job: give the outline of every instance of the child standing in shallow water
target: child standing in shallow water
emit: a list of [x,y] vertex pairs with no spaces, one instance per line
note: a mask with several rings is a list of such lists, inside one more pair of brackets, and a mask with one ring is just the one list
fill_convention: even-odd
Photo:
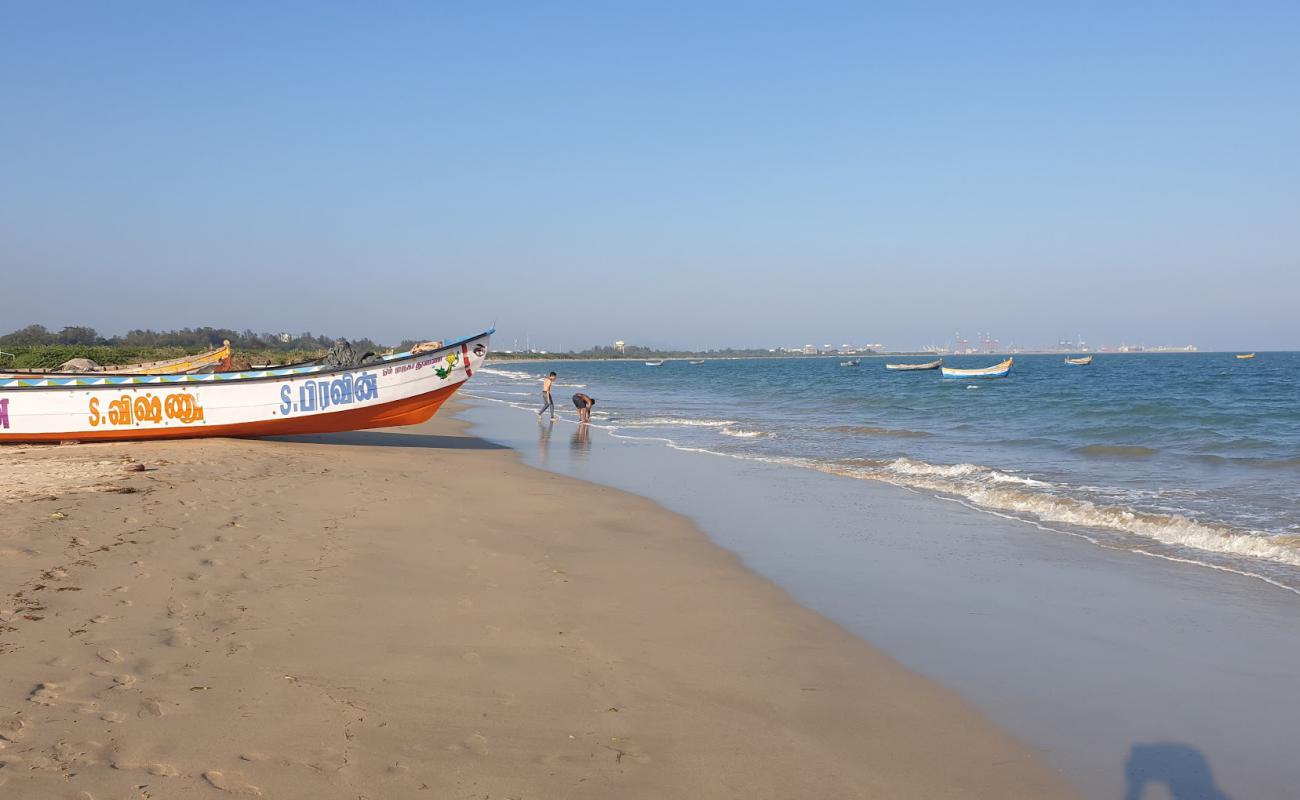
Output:
[[551,392],[552,386],[557,377],[557,373],[553,371],[544,379],[542,390],[544,401],[544,405],[537,413],[540,419],[549,407],[552,421],[556,418],[556,414]]

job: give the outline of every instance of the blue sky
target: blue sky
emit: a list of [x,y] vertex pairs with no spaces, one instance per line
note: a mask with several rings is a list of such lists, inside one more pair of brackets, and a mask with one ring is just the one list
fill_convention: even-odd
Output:
[[543,348],[577,348],[614,339],[692,347],[876,341],[907,348],[985,330],[1026,346],[1080,333],[1094,342],[1196,343],[1204,348],[1300,348],[1300,147],[1300,3],[699,4],[173,3],[4,3],[0,20],[0,326],[89,324],[108,332],[205,324],[397,339],[467,334],[496,321],[506,343],[529,336]]

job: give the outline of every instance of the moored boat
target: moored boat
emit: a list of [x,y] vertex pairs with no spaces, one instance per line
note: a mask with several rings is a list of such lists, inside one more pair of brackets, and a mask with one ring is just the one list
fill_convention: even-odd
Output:
[[694,366],[702,365],[706,362],[703,358],[698,360],[688,360],[689,365],[696,365]]
[[77,368],[74,363],[80,359],[67,362],[57,369],[15,370],[0,370],[0,378],[13,378],[31,376],[102,374],[160,375],[171,374],[190,374],[229,368],[231,355],[230,341],[226,339],[220,347],[202,353],[165,360],[124,365],[101,366],[89,361],[85,367]]
[[1238,359],[1242,359],[1242,360],[1255,358],[1255,354],[1254,352],[1246,354],[1237,354],[1236,357]]
[[918,364],[906,363],[888,363],[884,366],[889,370],[902,371],[914,371],[939,369],[943,363],[943,359],[938,359],[933,361]]
[[664,364],[664,360],[656,360],[652,361],[644,361],[645,366],[650,367],[659,367]]
[[0,444],[24,442],[101,441],[209,437],[248,437],[331,432],[415,424],[425,421],[482,366],[493,330],[434,349],[384,355],[366,363],[342,366],[306,365],[235,372],[156,375],[89,374],[0,377]]
[[1064,361],[1065,364],[1082,366],[1091,364],[1093,359],[1092,354],[1084,357],[1066,357]]
[[1008,376],[1013,364],[1013,358],[1009,358],[1000,363],[986,368],[970,369],[960,369],[945,367],[941,367],[943,377],[964,378],[998,378]]
[[840,362],[840,367],[856,367],[861,365],[861,359],[850,359],[845,361]]

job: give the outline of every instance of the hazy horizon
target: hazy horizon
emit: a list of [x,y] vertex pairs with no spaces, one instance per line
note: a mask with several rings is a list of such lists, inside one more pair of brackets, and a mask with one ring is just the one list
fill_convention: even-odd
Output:
[[1086,10],[1024,4],[868,9],[856,5],[662,5],[640,8],[361,6],[130,4],[107,6],[12,5],[1,9],[0,92],[7,124],[0,126],[0,327],[90,325],[105,333],[208,325],[396,340],[464,336],[497,324],[499,346],[581,349],[619,339],[663,348],[764,347],[877,342],[909,350],[983,332],[1027,348],[1081,335],[1091,344],[1197,345],[1202,350],[1299,349],[1300,220],[1300,7],[1278,2],[1219,8],[1094,4]]

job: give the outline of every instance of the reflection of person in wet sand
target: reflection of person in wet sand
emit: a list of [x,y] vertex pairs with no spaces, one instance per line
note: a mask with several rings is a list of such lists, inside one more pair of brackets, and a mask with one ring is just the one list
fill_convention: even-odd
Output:
[[585,394],[581,393],[575,393],[572,398],[575,406],[578,409],[579,423],[590,423],[591,410],[597,400]]
[[554,417],[550,422],[538,425],[540,433],[539,448],[539,454],[543,463],[546,463],[551,434],[554,424]]
[[571,439],[571,448],[575,450],[585,450],[589,448],[590,444],[590,425],[580,424],[575,431]]

